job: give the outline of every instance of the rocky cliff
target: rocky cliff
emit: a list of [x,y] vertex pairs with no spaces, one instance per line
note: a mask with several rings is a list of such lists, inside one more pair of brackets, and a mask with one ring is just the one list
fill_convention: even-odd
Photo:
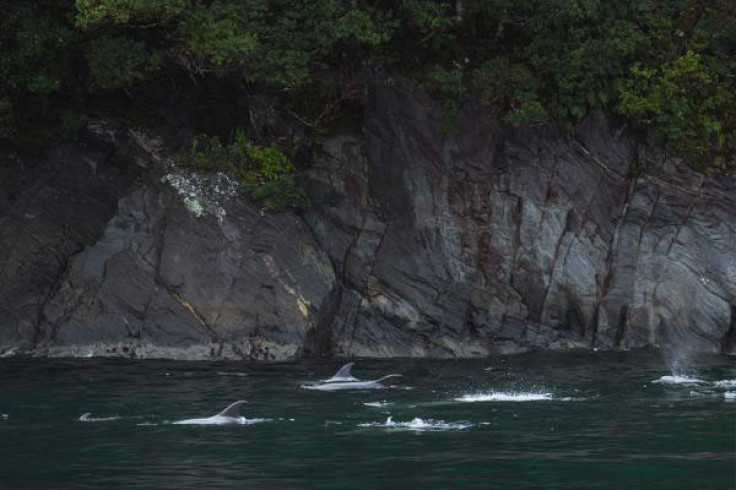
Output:
[[112,125],[94,124],[81,144],[34,161],[6,155],[0,163],[0,352],[58,356],[100,355],[202,359],[221,358],[284,360],[308,356],[363,357],[475,357],[534,349],[622,349],[653,346],[708,352],[732,352],[736,338],[736,177],[702,175],[640,142],[604,114],[591,114],[570,138],[549,127],[518,129],[506,127],[480,107],[466,106],[454,137],[442,135],[438,107],[418,88],[406,81],[384,81],[373,86],[362,133],[328,138],[305,180],[312,207],[302,214],[264,214],[225,175],[199,176],[167,170],[166,151],[155,137]]

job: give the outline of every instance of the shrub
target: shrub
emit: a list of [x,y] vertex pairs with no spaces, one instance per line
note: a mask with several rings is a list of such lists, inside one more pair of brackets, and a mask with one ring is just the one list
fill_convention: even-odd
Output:
[[473,84],[483,104],[489,107],[498,109],[506,113],[504,118],[514,124],[537,124],[549,121],[549,115],[539,100],[539,84],[526,65],[516,63],[512,64],[506,57],[497,57],[485,63],[474,73]]
[[118,36],[114,37],[103,37],[95,40],[92,44],[88,58],[91,80],[104,89],[110,90],[131,87],[138,83],[147,79],[158,69],[160,62],[159,56],[150,52],[143,41],[138,41],[124,37]]
[[238,132],[233,142],[224,146],[218,138],[211,137],[200,142],[194,141],[189,151],[178,156],[174,161],[177,166],[200,172],[225,172],[234,177],[252,197],[261,203],[267,211],[276,212],[288,209],[302,209],[308,204],[303,191],[297,184],[295,169],[290,159],[275,145],[262,146],[252,143],[242,132]]
[[77,11],[76,22],[77,26],[83,29],[91,29],[109,24],[118,25],[124,25],[133,22],[145,24],[155,24],[169,19],[183,12],[190,4],[189,0],[76,0],[75,5]]
[[[407,75],[420,81],[444,108],[444,131],[453,133],[462,103],[475,91],[486,105],[511,124],[535,124],[549,120],[569,130],[594,107],[621,113],[637,128],[663,139],[671,152],[705,168],[736,168],[736,3],[726,0],[401,0],[392,1],[350,0],[38,0],[5,2],[0,22],[0,127],[6,138],[16,126],[16,137],[34,130],[30,126],[49,119],[55,102],[83,104],[92,87],[125,91],[160,105],[168,90],[181,90],[204,77],[222,77],[230,86],[269,94],[288,113],[318,135],[341,107],[353,107],[362,100],[374,72]],[[160,70],[159,85],[132,92]],[[86,60],[90,70],[78,70]],[[268,187],[263,180],[257,190]]]

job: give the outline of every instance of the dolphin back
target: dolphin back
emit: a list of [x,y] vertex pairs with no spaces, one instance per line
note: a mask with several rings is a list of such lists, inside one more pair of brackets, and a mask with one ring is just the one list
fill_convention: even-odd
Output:
[[231,417],[240,417],[239,410],[240,406],[247,404],[247,401],[241,400],[233,403],[226,408],[218,414],[218,416]]

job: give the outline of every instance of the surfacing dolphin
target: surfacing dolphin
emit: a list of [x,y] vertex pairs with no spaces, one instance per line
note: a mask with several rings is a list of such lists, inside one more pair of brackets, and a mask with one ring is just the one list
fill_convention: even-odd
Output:
[[172,422],[172,424],[185,425],[222,425],[245,424],[247,419],[239,414],[239,408],[247,403],[246,401],[242,400],[233,403],[216,415],[210,417],[204,418],[186,419]]
[[302,387],[306,389],[321,391],[360,390],[371,390],[388,388],[396,377],[402,377],[398,374],[391,374],[375,380],[366,381],[362,381],[352,376],[351,370],[354,363],[349,363],[341,368],[334,376],[326,380],[324,380],[312,385],[303,385]]

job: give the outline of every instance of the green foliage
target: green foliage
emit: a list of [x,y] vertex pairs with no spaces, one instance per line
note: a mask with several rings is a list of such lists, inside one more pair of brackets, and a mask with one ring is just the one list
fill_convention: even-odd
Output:
[[[341,106],[360,102],[374,70],[404,74],[419,80],[442,105],[444,131],[452,133],[464,102],[474,96],[510,124],[537,124],[550,121],[571,130],[593,107],[619,112],[636,127],[662,139],[672,152],[706,168],[736,168],[736,102],[734,96],[736,65],[736,2],[721,0],[350,0],[38,0],[5,2],[0,29],[0,138],[11,138],[34,121],[48,119],[55,100],[79,100],[105,92],[123,92],[131,99],[167,76],[170,88],[217,76],[249,90],[268,92],[281,106],[316,132],[323,128]],[[268,187],[260,176],[258,191]]]
[[405,25],[411,29],[416,29],[423,33],[428,34],[450,28],[453,26],[452,7],[451,2],[429,2],[422,0],[402,0],[399,2],[399,12],[403,19]]
[[259,146],[248,140],[244,133],[238,132],[233,142],[224,146],[217,137],[208,138],[201,142],[193,142],[190,150],[174,159],[177,166],[200,172],[225,172],[234,177],[252,197],[259,201],[267,211],[276,212],[287,209],[298,209],[306,207],[306,197],[296,182],[294,166],[288,157],[276,146]]
[[707,69],[702,56],[688,50],[684,55],[655,67],[638,63],[631,67],[631,78],[621,83],[620,89],[621,103],[619,108],[621,112],[651,126],[653,133],[667,140],[674,151],[693,160],[702,162],[704,158],[721,159],[712,163],[725,163],[727,142],[733,144],[734,130],[728,131],[723,122],[731,118],[736,106],[733,92],[725,88],[718,75]]
[[672,15],[672,10],[655,9],[651,10],[651,30],[648,39],[648,56],[630,65],[628,78],[619,81],[617,110],[647,128],[651,134],[664,140],[672,153],[704,168],[725,169],[736,169],[736,103],[734,75],[736,71],[736,4],[705,2],[700,11],[684,11],[689,15]]
[[213,5],[209,8],[201,7],[196,8],[179,23],[179,33],[185,41],[185,48],[190,55],[209,63],[216,67],[235,66],[252,58],[258,47],[257,33],[247,27],[247,23],[241,20],[247,18],[248,12],[244,5],[227,4],[221,2]]
[[[552,120],[570,129],[593,108],[613,110],[627,116],[634,125],[664,140],[673,154],[685,157],[701,167],[736,169],[736,103],[734,99],[736,64],[736,3],[719,0],[618,0],[614,2],[598,0],[477,0],[461,3],[465,7],[448,28],[446,23],[430,32],[431,42],[415,42],[417,63],[426,64],[428,59],[441,60],[440,66],[453,66],[452,76],[416,70],[430,92],[441,99],[446,107],[457,108],[472,91],[487,105],[512,124],[534,124]],[[465,88],[459,96],[455,88],[459,79]]]
[[473,82],[482,103],[490,107],[503,108],[507,110],[505,119],[514,124],[537,124],[549,121],[549,116],[539,100],[539,84],[533,76],[527,66],[517,63],[511,64],[506,57],[498,57],[486,62],[474,73]]
[[191,2],[187,0],[75,0],[77,10],[76,25],[83,29],[88,29],[105,26],[109,24],[118,25],[124,25],[134,22],[138,24],[155,24],[169,19],[185,11]]
[[64,20],[69,13],[68,6],[57,0],[41,0],[33,2],[2,2],[3,14],[0,18],[0,139],[13,139],[23,134],[28,121],[38,117],[47,110],[49,98],[62,88],[66,59],[61,53],[73,42],[73,33]]
[[457,129],[457,123],[460,113],[462,101],[465,95],[465,89],[463,83],[463,72],[460,66],[453,66],[449,68],[445,68],[440,66],[436,66],[426,75],[425,84],[430,93],[439,99],[442,104],[442,118],[441,123],[442,129],[445,134],[451,135],[455,133]]
[[117,35],[116,37],[102,37],[95,40],[91,45],[88,60],[91,80],[104,89],[111,90],[133,87],[137,83],[147,79],[159,68],[160,62],[159,55],[150,53],[145,43]]

